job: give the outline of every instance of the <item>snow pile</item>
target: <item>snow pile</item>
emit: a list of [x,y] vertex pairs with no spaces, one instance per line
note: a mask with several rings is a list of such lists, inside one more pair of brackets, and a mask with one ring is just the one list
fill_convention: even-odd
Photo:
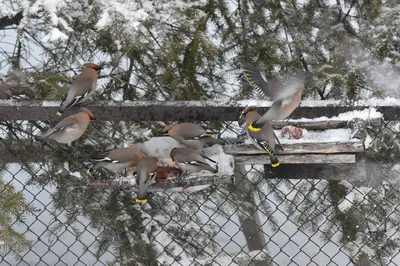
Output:
[[[187,147],[170,137],[154,137],[143,143],[136,143],[132,145],[135,148],[142,152],[148,156],[152,156],[161,159],[159,160],[163,163],[171,166],[175,166],[175,164],[170,157],[170,151],[175,147]],[[218,166],[219,173],[226,175],[233,175],[234,171],[234,156],[225,154],[225,153],[221,145],[216,144],[210,147],[203,148],[204,155],[217,162],[217,164],[207,160],[209,164],[213,167]],[[185,192],[193,192],[202,190],[207,188],[211,185],[203,185],[199,186],[194,186],[185,188]],[[180,192],[183,190],[180,188],[170,188],[166,192]],[[194,174],[194,176],[206,175],[210,175],[210,172],[206,171],[202,171],[202,172]]]
[[303,129],[303,136],[299,139],[293,139],[281,138],[281,130],[274,130],[279,139],[282,144],[306,143],[327,142],[353,142],[351,141],[357,142],[360,140],[356,139],[351,139],[351,129],[341,128],[339,129],[332,129],[321,131],[314,131]]
[[377,111],[376,108],[367,108],[363,110],[356,110],[342,113],[337,116],[336,116],[329,118],[325,116],[319,117],[312,119],[303,118],[294,120],[288,120],[289,122],[296,121],[321,121],[338,120],[342,120],[349,121],[355,118],[360,118],[364,120],[377,119],[382,118],[383,114]]
[[[187,147],[170,137],[154,137],[143,143],[136,143],[132,145],[132,146],[145,154],[149,156],[153,156],[159,158],[163,162],[170,165],[174,164],[170,156],[170,151],[175,147]],[[208,157],[217,162],[218,169],[222,174],[231,175],[233,174],[233,169],[234,161],[233,156],[225,154],[223,149],[221,145],[216,144],[210,147],[203,148],[204,154]],[[211,166],[216,165],[211,162],[209,162]]]

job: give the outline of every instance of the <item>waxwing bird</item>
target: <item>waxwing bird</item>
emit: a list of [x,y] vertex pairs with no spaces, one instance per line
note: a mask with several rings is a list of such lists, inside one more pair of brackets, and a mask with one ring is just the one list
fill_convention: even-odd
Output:
[[180,124],[173,124],[168,126],[164,128],[162,132],[164,136],[169,136],[173,138],[180,143],[196,150],[201,150],[205,146],[210,146],[219,142],[218,140],[212,137],[214,134],[213,132],[207,131],[204,128],[197,124],[191,123],[184,123]]
[[53,140],[59,143],[67,144],[70,146],[72,142],[76,140],[82,136],[86,130],[89,122],[96,119],[93,113],[87,108],[83,107],[79,109],[83,110],[76,114],[69,116],[62,120],[53,128],[48,131],[44,134],[36,137],[35,138],[40,141],[42,140],[49,139]]
[[130,167],[136,166],[139,161],[147,157],[146,155],[133,148],[123,147],[125,148],[120,148],[114,149],[108,152],[99,158],[93,158],[91,159],[97,162],[91,168],[86,171],[87,174],[90,174],[95,171],[99,168],[104,168],[116,173]]
[[256,132],[249,130],[248,125],[256,121],[262,116],[257,112],[255,107],[248,107],[242,112],[241,117],[244,117],[245,121],[245,130],[249,138],[252,142],[257,148],[266,152],[270,158],[272,167],[279,167],[280,163],[275,154],[275,138],[274,131],[270,122],[266,121],[263,125],[260,131],[256,131]]
[[242,66],[243,73],[250,85],[260,92],[264,93],[266,96],[270,98],[273,103],[267,112],[260,118],[248,125],[249,130],[255,132],[260,131],[264,123],[273,120],[281,120],[286,118],[299,106],[304,89],[305,73],[301,70],[297,69],[292,76],[286,76],[283,82],[268,76],[252,64],[247,64]]
[[207,163],[206,159],[209,159],[191,148],[173,148],[170,153],[170,156],[175,163],[176,163],[179,168],[186,172],[194,173],[199,172],[203,170],[206,170],[214,173],[218,173],[218,169],[212,167]]
[[81,74],[79,74],[73,82],[67,94],[63,100],[57,113],[56,114],[60,117],[64,111],[69,108],[77,104],[85,101],[91,97],[95,90],[97,86],[97,78],[100,73],[102,66],[92,63],[87,63],[83,65],[83,70]]
[[147,191],[149,186],[154,183],[157,175],[157,159],[153,157],[149,157],[139,161],[137,164],[136,170],[139,182],[138,194],[137,195],[136,202],[139,203],[146,203],[147,201]]

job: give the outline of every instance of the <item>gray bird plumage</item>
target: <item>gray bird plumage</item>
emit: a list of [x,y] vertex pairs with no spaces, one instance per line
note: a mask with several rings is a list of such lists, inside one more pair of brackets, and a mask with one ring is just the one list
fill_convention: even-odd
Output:
[[190,148],[173,148],[170,153],[170,156],[180,169],[187,172],[194,173],[201,172],[199,171],[206,170],[214,173],[218,173],[218,169],[212,167],[207,163],[206,158],[198,152]]
[[76,114],[71,115],[62,120],[53,128],[49,130],[43,135],[35,136],[36,140],[42,141],[46,139],[51,139],[59,143],[71,145],[71,143],[79,138],[83,135],[87,128],[89,122],[96,119],[92,112],[87,108],[82,107],[80,112]]
[[139,185],[138,192],[136,200],[137,203],[146,203],[148,195],[147,191],[149,186],[154,183],[157,175],[157,159],[153,157],[150,157],[143,159],[138,162],[136,168],[137,177],[139,180]]
[[57,113],[56,114],[60,117],[64,111],[69,108],[79,103],[82,103],[91,97],[95,90],[97,86],[97,78],[102,68],[100,65],[95,64],[91,63],[86,63],[88,64],[84,64],[84,69],[81,74],[76,77],[71,86],[67,94],[63,100]]
[[213,132],[207,131],[204,128],[197,124],[191,123],[184,123],[180,124],[173,124],[168,126],[163,129],[163,134],[169,136],[173,138],[182,144],[193,149],[197,150],[201,150],[205,146],[210,146],[219,143],[219,141],[211,136],[215,135]]
[[275,120],[281,120],[287,118],[299,105],[301,101],[301,97],[304,90],[305,73],[302,70],[296,69],[293,75],[284,77],[283,81],[278,80],[264,74],[262,71],[252,64],[246,64],[242,66],[243,73],[250,85],[260,92],[264,93],[268,97],[270,98],[273,103],[267,112],[256,121],[252,123],[249,129],[252,130],[256,130],[262,127],[262,125],[268,121]]
[[139,161],[147,157],[146,155],[140,152],[133,148],[126,147],[122,148],[118,148],[110,151],[105,154],[99,158],[91,158],[96,161],[95,165],[90,169],[86,171],[88,175],[89,174],[94,171],[100,168],[104,168],[116,173],[125,169],[129,167],[136,166]]
[[249,125],[261,117],[256,111],[256,107],[248,107],[243,111],[241,116],[245,118],[245,124],[244,128],[248,137],[257,148],[266,152],[270,158],[272,167],[277,167],[281,164],[275,154],[275,140],[274,131],[270,122],[268,121],[263,124],[261,130],[256,132],[250,131],[247,126]]

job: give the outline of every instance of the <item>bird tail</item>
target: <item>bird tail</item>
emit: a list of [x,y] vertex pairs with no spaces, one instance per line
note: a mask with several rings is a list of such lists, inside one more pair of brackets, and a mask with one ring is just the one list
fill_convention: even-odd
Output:
[[207,132],[203,134],[199,137],[212,137],[216,134],[214,132],[210,131],[205,131]]
[[147,190],[139,187],[139,189],[136,200],[136,203],[147,203],[148,199],[147,201]]
[[272,155],[270,155],[271,165],[273,168],[280,166],[280,163],[276,156]]
[[220,173],[218,169],[218,165],[215,166],[215,171],[214,169],[213,173],[218,174]]
[[42,141],[46,139],[50,136],[56,131],[53,130],[51,130],[42,135],[38,135],[34,137],[36,141]]
[[[243,63],[245,64],[241,64],[242,71],[246,80],[252,88],[253,88],[259,93],[264,94],[268,94],[262,90],[257,84],[255,81],[255,79],[259,78],[259,77],[261,73],[260,69],[253,63]],[[268,79],[271,77],[270,76],[264,73],[263,73],[266,79]]]
[[65,110],[67,106],[65,103],[65,102],[67,98],[68,94],[65,94],[65,95],[60,105],[60,107],[56,114],[57,116],[61,116]]

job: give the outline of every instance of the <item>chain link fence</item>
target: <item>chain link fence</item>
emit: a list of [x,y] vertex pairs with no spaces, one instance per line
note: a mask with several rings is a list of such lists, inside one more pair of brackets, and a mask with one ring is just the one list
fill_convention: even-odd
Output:
[[[213,185],[194,192],[175,193],[152,193],[148,204],[140,205],[135,202],[136,194],[128,190],[108,188],[99,189],[88,185],[86,179],[111,179],[115,177],[105,171],[99,176],[87,176],[84,171],[92,165],[90,159],[109,149],[146,141],[161,134],[164,123],[146,121],[119,122],[97,121],[91,123],[84,135],[69,147],[49,141],[42,143],[36,142],[33,136],[53,125],[45,122],[10,121],[1,123],[0,133],[1,137],[0,222],[1,265],[191,265],[400,265],[398,228],[400,220],[398,205],[400,195],[397,182],[400,175],[400,164],[396,164],[400,155],[400,123],[384,121],[380,127],[368,128],[370,148],[366,151],[368,182],[352,182],[333,178],[329,180],[311,179],[266,179],[266,165],[235,165],[236,184]],[[236,144],[243,142],[243,134],[236,121],[228,122],[210,122],[203,125],[217,130],[221,143]]]

